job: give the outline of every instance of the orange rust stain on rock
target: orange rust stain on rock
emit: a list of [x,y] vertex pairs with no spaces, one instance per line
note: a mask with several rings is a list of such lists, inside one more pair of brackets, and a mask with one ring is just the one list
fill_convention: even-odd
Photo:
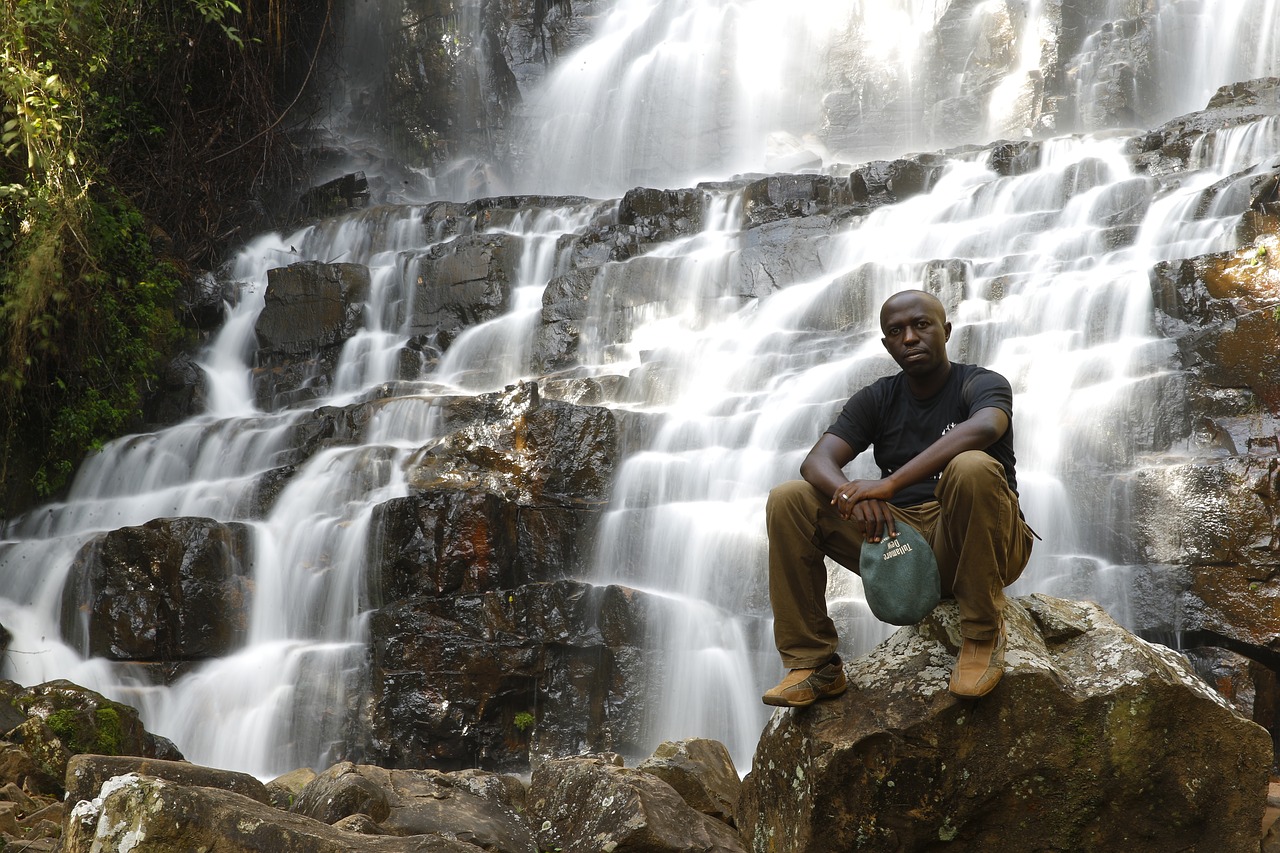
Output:
[[1232,300],[1238,315],[1233,327],[1223,330],[1217,341],[1217,354],[1220,365],[1238,374],[1242,382],[1247,383],[1272,411],[1280,410],[1280,236],[1269,235],[1207,265],[1203,272],[1204,284],[1213,297]]

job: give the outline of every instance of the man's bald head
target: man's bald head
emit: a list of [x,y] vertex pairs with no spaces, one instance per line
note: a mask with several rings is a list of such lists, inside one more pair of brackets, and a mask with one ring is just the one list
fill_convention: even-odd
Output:
[[883,332],[887,318],[897,310],[911,304],[917,305],[928,313],[936,315],[937,321],[940,325],[947,322],[945,308],[939,299],[933,295],[923,290],[907,290],[892,295],[883,303],[880,313],[880,324]]

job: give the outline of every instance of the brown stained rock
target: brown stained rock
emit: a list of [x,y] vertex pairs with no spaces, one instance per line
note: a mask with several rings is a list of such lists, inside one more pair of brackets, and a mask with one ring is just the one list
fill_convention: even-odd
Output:
[[846,665],[852,688],[842,697],[806,709],[777,711],[762,736],[739,804],[738,825],[754,849],[799,851],[1004,850],[1257,851],[1272,749],[1266,730],[1236,715],[1173,651],[1143,642],[1119,627],[1097,606],[1034,595],[1011,602],[1006,611],[1009,641],[1007,673],[991,694],[979,700],[957,700],[946,688],[957,645],[958,621],[954,605],[943,605],[922,624],[900,630],[869,654]]
[[637,769],[655,775],[671,786],[688,805],[702,813],[731,824],[734,820],[734,810],[741,788],[741,781],[727,748],[717,741],[703,738],[691,738],[675,742],[664,742],[656,748],[650,758],[638,765]]
[[90,800],[97,796],[103,784],[111,778],[131,773],[148,776],[183,785],[215,788],[235,792],[267,804],[271,804],[271,795],[261,781],[249,774],[198,765],[183,761],[174,761],[127,756],[109,756],[81,754],[75,756],[68,762],[65,783],[68,801],[74,804],[81,800]]
[[1253,242],[1235,250],[1157,264],[1152,275],[1157,307],[1170,317],[1187,325],[1166,328],[1165,332],[1177,338],[1187,366],[1201,371],[1205,382],[1222,387],[1249,387],[1272,412],[1280,411],[1280,323],[1275,322],[1275,294],[1280,286],[1280,234],[1259,235]]
[[479,853],[479,847],[449,838],[427,835],[404,838],[362,835],[341,830],[298,814],[286,813],[242,795],[210,788],[182,786],[149,777],[128,775],[108,781],[98,799],[79,803],[68,818],[62,853],[97,853],[108,850],[145,850],[149,853],[190,853],[197,850],[215,850],[219,853],[430,853]]
[[[1280,235],[1269,233],[1236,250],[1158,264],[1151,273],[1159,327],[1177,343],[1185,370],[1191,429],[1183,451],[1190,458],[1138,469],[1128,477],[1134,532],[1131,544],[1135,560],[1187,567],[1188,606],[1179,623],[1183,631],[1205,631],[1260,649],[1280,650],[1280,508],[1277,484],[1277,419],[1280,414],[1280,330],[1274,302],[1280,283]],[[1269,177],[1257,186],[1257,206],[1267,208]]]
[[613,853],[741,853],[746,849],[736,833],[723,823],[691,808],[670,785],[648,772],[616,766],[603,760],[581,758],[546,761],[532,775],[528,798],[530,818],[538,829],[540,849],[561,849],[567,851],[607,851]]
[[617,423],[612,413],[603,407],[575,405],[541,398],[536,383],[520,383],[502,392],[445,402],[443,417],[448,434],[420,449],[410,462],[408,473],[411,485],[418,490],[441,488],[462,489],[479,488],[525,505],[600,508],[608,499],[617,452]]

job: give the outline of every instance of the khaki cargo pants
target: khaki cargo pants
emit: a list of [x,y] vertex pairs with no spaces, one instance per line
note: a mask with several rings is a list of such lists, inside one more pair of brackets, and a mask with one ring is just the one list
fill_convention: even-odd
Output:
[[[957,456],[943,471],[935,491],[938,500],[907,507],[891,507],[894,517],[914,526],[931,543],[939,566],[943,597],[954,597],[959,605],[962,636],[977,640],[989,639],[996,630],[1005,599],[1003,590],[1020,576],[1030,557],[1034,534],[1021,517],[1017,496],[1009,489],[1002,466],[984,451],[968,451]],[[771,599],[774,618],[775,642],[787,669],[818,667],[836,651],[839,634],[827,611],[825,555],[856,573],[864,535],[856,523],[841,518],[826,496],[802,479],[783,483],[771,491],[766,507]]]

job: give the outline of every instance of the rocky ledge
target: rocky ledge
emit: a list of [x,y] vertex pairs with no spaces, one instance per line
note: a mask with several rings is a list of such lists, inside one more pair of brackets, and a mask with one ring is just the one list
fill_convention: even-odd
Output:
[[[497,853],[820,851],[1002,850],[1256,851],[1280,809],[1267,807],[1271,738],[1204,683],[1180,654],[1131,635],[1094,604],[1033,595],[1010,602],[1006,676],[992,693],[977,701],[952,698],[945,687],[959,639],[955,606],[944,602],[921,625],[904,628],[846,668],[854,689],[834,700],[775,714],[761,736],[750,773],[741,781],[724,745],[700,738],[664,744],[638,767],[626,768],[615,754],[598,754],[542,761],[528,778],[479,770],[390,769],[344,761],[322,772],[303,768],[266,783],[243,774],[189,764],[155,746],[163,741],[114,721],[129,710],[64,682],[27,689],[5,682],[0,710],[7,718],[0,795],[0,838],[63,853],[135,849],[161,853],[210,848],[229,853],[300,851],[491,851]],[[119,750],[117,757],[88,753],[86,748]]]

